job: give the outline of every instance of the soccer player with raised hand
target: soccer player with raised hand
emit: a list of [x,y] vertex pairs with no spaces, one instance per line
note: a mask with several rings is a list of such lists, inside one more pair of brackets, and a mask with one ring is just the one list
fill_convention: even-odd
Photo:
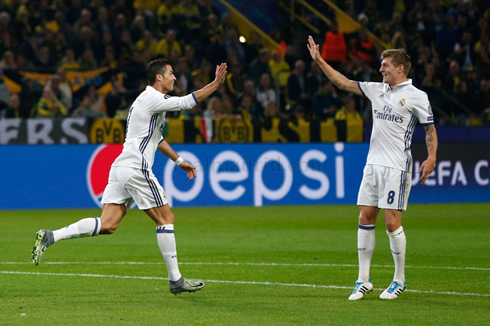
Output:
[[410,58],[404,50],[385,50],[381,55],[382,59],[380,71],[383,77],[383,83],[369,82],[359,82],[350,80],[334,69],[320,57],[319,47],[309,35],[307,47],[313,60],[317,62],[328,78],[340,89],[359,95],[368,97],[372,104],[373,128],[367,160],[357,200],[360,210],[358,236],[359,275],[353,292],[348,300],[359,300],[374,289],[370,279],[370,265],[375,246],[375,223],[379,212],[383,208],[385,224],[395,265],[395,271],[393,281],[385,291],[380,295],[380,299],[397,299],[406,287],[405,266],[406,239],[404,230],[401,224],[402,212],[406,210],[411,187],[412,173],[412,159],[410,147],[414,129],[418,121],[425,127],[428,156],[417,173],[422,173],[420,181],[423,185],[434,168],[438,143],[431,107],[426,93],[413,86],[411,79],[407,78],[411,65]]
[[207,98],[223,84],[227,73],[227,63],[216,66],[215,80],[199,90],[183,97],[174,97],[166,95],[174,90],[175,77],[170,63],[165,59],[158,59],[149,63],[146,70],[149,84],[133,103],[128,114],[126,137],[123,150],[112,165],[109,176],[109,181],[102,198],[103,209],[100,217],[83,219],[66,227],[53,231],[42,229],[36,233],[36,240],[32,253],[33,264],[38,265],[45,250],[57,241],[69,239],[114,233],[134,201],[156,224],[157,242],[167,268],[170,292],[176,294],[201,290],[205,284],[201,281],[193,281],[182,277],[178,267],[174,228],[175,217],[170,208],[164,191],[152,171],[155,154],[158,150],[176,163],[187,175],[192,180],[196,175],[196,168],[178,155],[161,135],[165,122],[166,112],[171,111],[189,110]]

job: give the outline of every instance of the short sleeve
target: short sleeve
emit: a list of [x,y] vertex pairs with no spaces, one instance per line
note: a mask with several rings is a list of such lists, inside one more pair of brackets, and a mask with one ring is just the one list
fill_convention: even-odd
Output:
[[433,124],[434,122],[433,112],[429,102],[427,94],[423,91],[417,100],[416,100],[414,105],[413,106],[413,113],[418,119],[422,125],[426,125]]
[[371,82],[358,82],[358,86],[364,96],[368,97],[370,99],[373,97],[376,91],[376,87],[377,87],[379,83]]

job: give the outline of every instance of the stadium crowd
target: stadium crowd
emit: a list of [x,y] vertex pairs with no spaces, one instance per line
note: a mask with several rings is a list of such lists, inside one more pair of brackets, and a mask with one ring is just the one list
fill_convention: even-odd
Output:
[[[216,63],[227,62],[230,69],[224,85],[214,96],[190,111],[177,113],[173,116],[188,120],[202,116],[214,119],[224,118],[261,120],[276,117],[284,119],[362,119],[369,124],[371,117],[368,100],[355,96],[349,96],[336,89],[314,62],[298,48],[306,46],[306,42],[295,44],[293,34],[287,30],[274,29],[269,34],[283,49],[270,50],[263,48],[261,36],[255,32],[243,43],[229,13],[221,13],[210,0],[54,0],[23,1],[11,0],[0,3],[0,66],[3,71],[34,71],[54,75],[43,87],[35,80],[23,77],[20,94],[12,94],[0,78],[0,117],[13,118],[74,116],[91,118],[114,117],[124,118],[131,102],[146,86],[145,66],[154,58],[165,57],[171,62],[176,76],[175,95],[183,95],[199,89],[211,81]],[[341,3],[342,9],[361,25],[361,30],[352,34],[339,33],[334,11],[320,0],[314,5],[333,22],[328,26],[312,17],[312,22],[324,27],[316,40],[321,43],[322,57],[350,79],[362,81],[381,81],[378,58],[382,49],[367,38],[370,30],[391,48],[405,48],[412,58],[411,76],[415,85],[428,93],[438,124],[473,124],[490,123],[490,57],[489,28],[490,10],[484,1],[471,0],[453,1],[432,0],[424,1],[407,0],[401,1],[348,0]],[[112,90],[103,98],[93,84],[75,93],[66,75],[70,71],[94,70],[102,67],[122,71],[123,78],[111,78]]]

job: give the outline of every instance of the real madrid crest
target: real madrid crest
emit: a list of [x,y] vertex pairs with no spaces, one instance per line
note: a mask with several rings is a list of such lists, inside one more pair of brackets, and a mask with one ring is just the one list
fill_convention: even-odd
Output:
[[399,106],[401,107],[405,105],[405,100],[403,97],[398,103]]

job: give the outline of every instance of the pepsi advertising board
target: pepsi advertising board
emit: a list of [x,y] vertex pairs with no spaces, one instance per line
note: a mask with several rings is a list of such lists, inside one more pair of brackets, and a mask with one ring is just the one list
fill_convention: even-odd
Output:
[[[167,198],[172,207],[213,206],[313,205],[318,204],[355,204],[369,145],[336,143],[332,144],[241,144],[173,145],[174,149],[186,160],[196,166],[198,177],[189,181],[184,172],[163,155],[157,152],[153,172],[165,189]],[[0,146],[1,164],[0,210],[15,209],[83,208],[98,207],[107,182],[110,166],[122,149],[122,145],[104,145],[98,145]],[[415,172],[412,178],[413,186],[408,203],[490,202],[490,144],[483,143],[474,148],[469,144],[441,144],[438,154],[438,165],[425,186],[417,182],[419,175]],[[414,147],[414,171],[426,157],[426,151],[421,143]]]

